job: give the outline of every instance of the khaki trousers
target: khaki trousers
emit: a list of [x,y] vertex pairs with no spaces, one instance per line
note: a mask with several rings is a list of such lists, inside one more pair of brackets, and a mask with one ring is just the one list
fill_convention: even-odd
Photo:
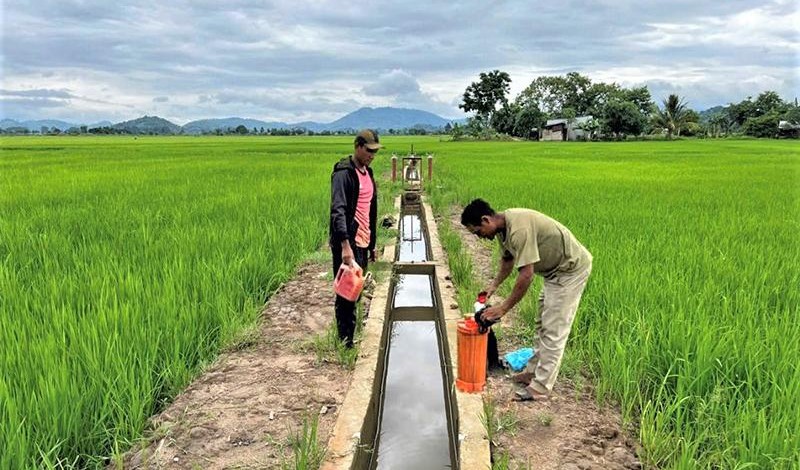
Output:
[[534,374],[530,385],[535,391],[545,394],[552,390],[557,378],[566,344],[577,309],[592,268],[590,263],[587,268],[573,273],[561,273],[550,279],[545,279],[543,288],[539,298],[539,315],[536,322],[536,336],[534,340],[535,356],[527,365],[525,371]]

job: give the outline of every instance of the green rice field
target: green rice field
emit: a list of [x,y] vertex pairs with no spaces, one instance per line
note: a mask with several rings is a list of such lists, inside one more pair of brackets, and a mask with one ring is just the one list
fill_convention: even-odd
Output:
[[[334,162],[352,150],[352,137],[5,137],[0,140],[0,403],[0,468],[103,468],[142,434],[146,419],[178,393],[239,331],[255,322],[264,299],[292,274],[295,265],[326,242],[330,170]],[[643,461],[661,468],[691,469],[800,468],[800,242],[800,147],[796,142],[747,140],[608,143],[448,142],[436,137],[384,137],[387,148],[376,157],[376,171],[386,177],[391,152],[435,153],[435,180],[426,186],[438,212],[465,205],[472,197],[484,197],[498,209],[530,206],[565,223],[594,254],[594,269],[567,349],[568,359],[594,374],[599,399],[620,402],[625,418],[637,427],[644,450]],[[535,302],[522,306],[523,318],[532,319]]]
[[[437,184],[432,192],[439,208],[464,205],[476,196],[486,199],[497,209],[528,206],[552,216],[567,225],[594,255],[594,269],[567,348],[567,357],[592,370],[600,398],[611,397],[620,402],[626,419],[638,425],[645,461],[663,468],[695,469],[800,468],[800,257],[800,144],[783,141],[681,141],[675,142],[556,144],[476,144],[457,149],[442,146]],[[522,313],[533,325],[536,295],[528,294]]]

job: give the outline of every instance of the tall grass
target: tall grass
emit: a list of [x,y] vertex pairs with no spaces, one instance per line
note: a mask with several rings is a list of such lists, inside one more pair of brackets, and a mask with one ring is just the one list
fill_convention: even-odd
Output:
[[330,170],[334,162],[352,150],[351,139],[53,138],[3,138],[0,159],[0,324],[0,469],[20,469],[36,467],[99,467],[140,433],[147,417],[163,406],[241,329],[253,324],[266,297],[292,273],[297,262],[325,242],[327,233]]
[[293,462],[282,462],[281,466],[282,470],[315,470],[319,469],[325,456],[326,448],[324,444],[320,444],[318,437],[318,433],[319,415],[313,415],[304,417],[302,430],[295,430],[290,437],[289,441],[293,454]]
[[[596,374],[599,395],[620,400],[626,419],[638,422],[646,460],[664,468],[798,468],[800,461],[800,327],[797,316],[800,304],[800,242],[800,154],[796,143],[775,141],[680,142],[607,144],[479,143],[440,144],[437,149],[437,184],[430,186],[439,211],[481,196],[498,208],[531,207],[557,218],[570,228],[595,256],[594,270],[580,309],[567,352],[578,357]],[[523,318],[534,318],[535,301],[524,305]]]

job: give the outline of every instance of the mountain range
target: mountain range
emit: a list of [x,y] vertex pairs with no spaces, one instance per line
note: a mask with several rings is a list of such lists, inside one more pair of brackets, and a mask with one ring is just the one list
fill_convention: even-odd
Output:
[[[207,119],[192,121],[181,126],[156,116],[147,116],[114,124],[108,121],[104,121],[87,125],[88,129],[103,127],[108,127],[118,130],[125,130],[132,133],[179,134],[199,134],[208,132],[233,130],[241,125],[248,129],[305,129],[316,132],[354,130],[367,127],[379,130],[420,128],[428,130],[441,129],[449,123],[464,123],[466,119],[450,120],[426,111],[405,108],[383,107],[375,108],[363,107],[329,123],[310,121],[291,123],[276,121],[264,121],[253,119],[236,117]],[[4,118],[0,123],[0,129],[17,128],[26,128],[30,131],[39,132],[42,127],[57,128],[63,131],[84,125],[58,120],[41,120],[19,121]]]

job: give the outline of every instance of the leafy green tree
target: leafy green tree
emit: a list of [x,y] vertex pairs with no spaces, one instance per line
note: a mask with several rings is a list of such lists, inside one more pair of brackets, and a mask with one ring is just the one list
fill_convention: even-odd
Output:
[[509,103],[506,94],[509,92],[511,80],[508,73],[497,70],[486,73],[480,73],[478,82],[473,82],[468,86],[463,95],[463,102],[458,106],[466,112],[475,112],[477,117],[484,123],[489,123],[498,106],[503,107]]
[[234,130],[235,133],[245,135],[243,134],[248,134],[248,130],[246,126],[239,124]]
[[527,105],[529,106],[520,107],[515,117],[514,128],[513,135],[527,139],[538,137],[540,128],[546,120],[546,116],[539,108],[534,105]]
[[708,120],[709,130],[710,134],[714,137],[718,137],[722,134],[726,134],[730,132],[731,122],[727,114],[723,112],[719,112],[714,114],[710,116]]
[[747,119],[742,127],[742,131],[747,135],[755,137],[772,137],[776,136],[778,132],[779,116],[775,111],[767,114]]
[[551,116],[558,115],[566,108],[571,108],[579,115],[585,114],[590,108],[593,98],[591,80],[587,77],[583,76],[576,72],[571,72],[563,76],[543,76],[535,78],[517,98],[517,102],[521,107],[534,106]]
[[493,133],[488,121],[488,119],[479,115],[468,118],[465,128],[466,133],[476,138],[486,140],[490,139]]
[[587,140],[593,140],[597,135],[601,129],[602,126],[600,120],[593,118],[589,120],[576,126],[577,129],[583,130],[586,134]]
[[795,124],[800,124],[800,107],[796,105],[793,105],[788,107],[787,111],[781,116],[783,120],[785,120]]
[[459,125],[458,123],[454,123],[450,132],[451,136],[452,136],[453,140],[460,140],[464,135],[464,126]]
[[615,83],[610,84],[601,82],[592,85],[588,92],[588,98],[590,103],[588,108],[584,114],[587,114],[595,116],[602,116],[604,113],[605,106],[611,99],[624,100],[621,87]]
[[641,87],[628,89],[620,88],[617,96],[622,100],[634,103],[642,115],[648,117],[656,108],[655,104],[653,103],[651,94],[649,90],[645,85]]
[[513,103],[511,103],[501,108],[494,113],[491,120],[491,125],[497,132],[510,135],[514,135],[514,127],[516,119],[516,115],[519,110],[519,106]]
[[618,138],[622,138],[626,135],[640,135],[644,129],[646,123],[646,119],[639,111],[638,107],[632,101],[612,100],[607,103],[605,107],[605,113],[603,117],[603,130],[614,135]]
[[689,110],[685,102],[677,94],[670,94],[667,99],[663,100],[663,108],[656,110],[652,117],[652,122],[654,126],[662,129],[666,129],[667,133],[667,139],[671,139],[674,134],[679,136],[681,129],[685,127],[689,117],[690,117]]
[[765,91],[757,97],[754,103],[756,112],[760,117],[766,114],[775,113],[780,114],[786,111],[788,107],[777,93],[773,91]]

